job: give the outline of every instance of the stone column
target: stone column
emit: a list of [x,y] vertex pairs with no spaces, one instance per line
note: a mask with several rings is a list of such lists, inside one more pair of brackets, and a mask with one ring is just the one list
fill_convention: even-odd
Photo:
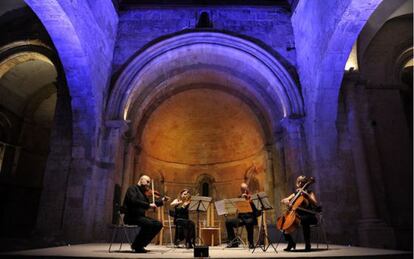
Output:
[[125,147],[128,145],[125,141],[124,135],[129,128],[128,123],[123,120],[109,120],[104,122],[104,126],[101,131],[100,144],[95,161],[94,170],[94,182],[99,184],[95,194],[96,206],[94,220],[94,240],[102,240],[105,236],[109,238],[107,226],[113,221],[114,211],[122,204],[121,188],[125,172],[124,165]]
[[305,137],[303,129],[303,125],[304,121],[302,118],[294,119],[288,118],[284,118],[281,122],[283,129],[283,147],[285,156],[286,166],[286,180],[289,186],[293,186],[295,180],[297,176],[302,175],[307,175],[308,169],[307,171],[306,155],[307,151]]
[[280,215],[282,211],[282,207],[279,201],[284,197],[291,191],[287,182],[286,181],[286,174],[285,157],[283,145],[283,132],[279,132],[274,134],[274,143],[267,148],[272,155],[272,160],[271,160],[273,171],[273,191],[274,199],[275,215],[276,217]]
[[36,225],[36,233],[45,238],[51,238],[60,239],[63,233],[64,215],[66,210],[68,181],[70,173],[70,169],[72,149],[72,122],[71,101],[67,87],[64,83],[64,79],[57,79],[57,99],[55,109],[55,113],[50,138],[50,150],[46,165],[43,181],[43,188],[39,205],[38,214]]
[[378,216],[372,189],[367,160],[365,153],[364,146],[363,137],[359,120],[357,96],[358,90],[364,87],[364,83],[356,72],[352,72],[352,74],[345,75],[343,85],[345,93],[348,117],[348,130],[350,135],[355,171],[357,190],[359,195],[360,217],[361,217],[358,221],[359,244],[362,246],[377,247],[394,247],[395,239],[392,228],[388,227]]

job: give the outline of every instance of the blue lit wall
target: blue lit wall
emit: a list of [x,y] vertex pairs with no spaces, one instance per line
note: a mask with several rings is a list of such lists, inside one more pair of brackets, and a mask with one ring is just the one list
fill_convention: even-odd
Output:
[[191,8],[172,9],[142,8],[120,12],[117,43],[116,44],[114,58],[114,68],[113,73],[117,71],[121,65],[125,64],[128,59],[144,45],[162,36],[188,29],[194,29],[196,25],[199,13],[204,11],[210,14],[210,18],[213,24],[213,29],[218,30],[222,30],[250,37],[260,41],[274,50],[293,66],[296,64],[296,55],[294,47],[294,41],[293,30],[290,20],[290,12],[284,8],[278,7],[247,7],[233,8],[229,7],[211,8]]

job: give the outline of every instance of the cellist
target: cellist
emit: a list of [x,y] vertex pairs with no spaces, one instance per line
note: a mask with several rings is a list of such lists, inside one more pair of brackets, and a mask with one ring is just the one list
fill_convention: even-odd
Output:
[[[296,196],[299,191],[305,199],[301,207],[306,210],[296,210],[297,213],[300,219],[300,224],[302,225],[303,233],[305,244],[305,251],[311,251],[310,234],[310,225],[313,225],[317,223],[317,218],[315,217],[315,213],[311,213],[318,207],[318,202],[316,196],[314,192],[308,189],[303,190],[304,185],[309,182],[309,178],[305,176],[299,176],[296,180],[296,191],[289,196],[281,200],[282,204],[289,205],[292,199]],[[284,237],[288,244],[284,251],[291,251],[292,249],[296,249],[296,244],[293,240],[290,234],[284,233]]]

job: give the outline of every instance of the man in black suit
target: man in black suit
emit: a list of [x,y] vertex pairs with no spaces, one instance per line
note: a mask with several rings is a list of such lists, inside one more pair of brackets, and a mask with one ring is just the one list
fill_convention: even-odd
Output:
[[145,216],[145,211],[151,208],[161,207],[165,198],[155,200],[155,203],[150,202],[145,193],[149,191],[151,194],[150,186],[151,178],[146,175],[142,175],[137,184],[129,187],[124,198],[123,208],[125,213],[124,222],[127,224],[140,226],[141,228],[131,247],[136,253],[144,253],[149,252],[144,247],[148,245],[151,241],[159,232],[162,228],[162,223],[157,220]]

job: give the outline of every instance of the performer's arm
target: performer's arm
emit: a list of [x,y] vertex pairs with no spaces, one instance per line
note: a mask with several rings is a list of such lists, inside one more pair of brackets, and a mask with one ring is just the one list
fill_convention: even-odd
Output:
[[291,195],[281,200],[281,203],[288,205],[290,201],[290,200],[296,195],[292,194]]
[[176,206],[182,203],[183,202],[177,199],[175,199],[171,202],[170,206]]
[[310,193],[304,192],[306,196],[306,197],[309,201],[310,202],[314,205],[317,206],[318,203],[315,193],[313,192]]
[[127,197],[133,205],[140,207],[144,209],[149,209],[150,207],[150,203],[140,199],[140,195],[136,189],[132,187],[130,187],[127,191],[126,195]]
[[164,199],[162,198],[158,198],[156,199],[155,200],[155,204],[158,208],[159,207],[163,206],[164,202]]

